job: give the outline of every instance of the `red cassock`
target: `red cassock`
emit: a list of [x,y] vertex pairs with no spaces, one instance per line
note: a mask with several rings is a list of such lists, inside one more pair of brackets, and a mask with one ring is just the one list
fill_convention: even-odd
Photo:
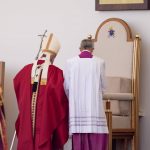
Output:
[[18,139],[18,143],[17,150],[58,150],[62,149],[64,144],[65,144],[68,139],[68,101],[64,91],[63,84],[64,81],[63,74],[62,70],[53,65],[49,65],[47,84],[45,85],[40,85],[38,94],[36,112],[35,134],[34,138],[32,134],[31,109],[31,103],[32,91],[31,76],[32,64],[28,64],[30,65],[25,66],[16,76],[14,79],[14,86],[18,103],[19,110],[19,114],[16,123],[16,131]]

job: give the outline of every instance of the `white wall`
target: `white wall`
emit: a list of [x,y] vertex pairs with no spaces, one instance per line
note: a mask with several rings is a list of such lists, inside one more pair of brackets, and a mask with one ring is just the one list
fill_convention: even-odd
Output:
[[150,124],[150,110],[149,112],[150,100],[149,102],[150,94],[149,90],[150,88],[150,71],[149,67],[150,61],[150,52],[149,48],[150,32],[150,11],[132,11],[95,12],[95,0],[66,0],[62,1],[54,0],[23,0],[25,1],[17,0],[12,0],[14,1],[6,0],[4,1],[0,0],[0,59],[6,62],[5,90],[5,104],[7,121],[9,144],[13,134],[14,128],[14,124],[17,114],[17,108],[15,96],[14,94],[12,80],[16,73],[25,65],[33,61],[35,57],[39,47],[40,39],[37,35],[43,33],[46,28],[50,32],[54,32],[61,42],[62,47],[55,64],[62,68],[66,59],[78,54],[79,50],[78,49],[81,39],[85,38],[89,33],[95,36],[95,32],[100,23],[106,19],[112,17],[118,17],[123,19],[128,22],[128,23],[135,33],[139,33],[142,38],[142,51],[141,74],[141,104],[145,111],[145,117],[141,121],[140,150],[149,150],[150,142],[149,144],[150,134],[149,126]]

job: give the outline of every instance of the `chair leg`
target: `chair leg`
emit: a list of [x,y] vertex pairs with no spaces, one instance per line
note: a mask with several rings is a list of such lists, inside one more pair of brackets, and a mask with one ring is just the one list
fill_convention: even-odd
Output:
[[128,139],[126,137],[124,140],[124,150],[128,150]]
[[106,112],[107,123],[109,131],[109,138],[108,141],[109,139],[108,144],[108,150],[112,150],[112,113],[110,109],[111,105],[110,100],[107,100],[106,103],[106,109],[105,114]]

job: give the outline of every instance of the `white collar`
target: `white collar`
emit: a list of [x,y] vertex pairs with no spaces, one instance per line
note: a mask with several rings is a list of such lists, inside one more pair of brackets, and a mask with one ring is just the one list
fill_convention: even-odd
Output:
[[82,50],[81,53],[85,51],[88,52],[92,53],[91,52],[91,51],[84,49],[86,50]]

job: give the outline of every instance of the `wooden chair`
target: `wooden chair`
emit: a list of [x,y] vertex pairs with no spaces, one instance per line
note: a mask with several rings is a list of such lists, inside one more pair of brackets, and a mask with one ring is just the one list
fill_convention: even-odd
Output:
[[5,63],[0,61],[0,143],[1,141],[0,148],[2,150],[8,150],[8,147],[6,133],[6,125],[4,111],[3,97],[4,85],[4,75],[5,69],[4,71],[5,67]]
[[132,33],[130,28],[126,22],[120,19],[116,18],[111,18],[101,23],[96,32],[94,41],[95,47],[95,55],[96,55],[104,59],[106,64],[106,92],[104,95],[104,100],[106,100],[106,115],[108,120],[109,132],[110,133],[109,138],[109,150],[138,150],[138,143],[139,133],[138,129],[139,123],[139,82],[140,60],[140,39],[137,34],[133,39]]

